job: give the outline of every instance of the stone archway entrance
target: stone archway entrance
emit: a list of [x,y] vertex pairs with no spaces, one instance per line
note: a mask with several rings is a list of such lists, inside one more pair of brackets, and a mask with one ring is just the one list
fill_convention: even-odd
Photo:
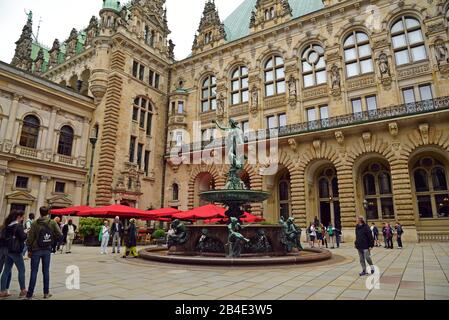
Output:
[[318,175],[317,175],[316,186],[318,186],[318,206],[319,218],[321,222],[325,227],[331,224],[337,228],[341,230],[341,218],[340,201],[337,174],[335,168],[331,166],[328,166],[321,170],[320,170]]
[[199,174],[198,175],[195,180],[195,187],[194,185],[195,190],[194,203],[194,207],[202,206],[208,204],[208,203],[201,199],[200,196],[201,193],[207,191],[216,189],[215,188],[215,180],[213,176],[208,172],[203,172]]

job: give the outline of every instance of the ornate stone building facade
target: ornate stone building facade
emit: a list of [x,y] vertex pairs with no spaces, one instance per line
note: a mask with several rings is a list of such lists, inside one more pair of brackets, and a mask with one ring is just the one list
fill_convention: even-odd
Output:
[[[190,56],[180,62],[173,59],[173,43],[167,39],[168,31],[163,0],[131,1],[123,7],[116,1],[105,0],[99,19],[93,17],[87,29],[80,32],[74,30],[65,42],[55,41],[50,51],[33,43],[31,66],[25,52],[30,49],[28,27],[19,41],[13,64],[91,97],[95,106],[91,127],[98,126],[99,140],[94,157],[92,195],[97,205],[121,202],[143,208],[169,206],[187,209],[200,204],[199,192],[224,187],[228,166],[195,161],[200,154],[223,154],[224,148],[205,146],[217,133],[211,120],[225,121],[234,118],[249,136],[248,149],[257,148],[250,132],[272,129],[278,134],[278,166],[274,172],[268,171],[269,163],[248,164],[242,174],[245,184],[252,189],[270,190],[273,196],[265,203],[252,206],[251,210],[274,223],[282,216],[294,215],[304,228],[317,216],[324,224],[331,223],[342,228],[347,240],[351,238],[356,215],[365,215],[369,222],[381,223],[399,221],[406,227],[405,238],[415,241],[432,238],[449,239],[449,54],[449,2],[441,0],[371,0],[245,0],[229,17],[222,21],[213,1],[207,0]],[[172,147],[183,147],[183,152],[171,157]]]

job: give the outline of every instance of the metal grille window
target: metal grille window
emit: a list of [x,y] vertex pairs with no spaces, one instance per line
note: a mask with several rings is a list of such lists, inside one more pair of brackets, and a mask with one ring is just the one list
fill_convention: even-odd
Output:
[[69,126],[63,126],[60,131],[60,133],[58,145],[58,154],[67,156],[71,156],[72,154],[73,143],[74,137],[74,133],[73,129]]
[[391,29],[392,43],[395,55],[395,59],[398,66],[427,59],[427,55],[424,43],[424,38],[423,36],[420,21],[411,17],[405,17],[403,16],[395,23]]
[[21,189],[27,189],[28,187],[29,178],[28,177],[18,176],[16,178],[16,188]]
[[372,52],[371,49],[368,35],[362,32],[358,32],[354,31],[346,39],[344,43],[344,58],[346,67],[346,71],[347,77],[351,77],[373,72]]
[[316,44],[312,44],[303,51],[302,58],[302,68],[304,87],[309,87],[326,83],[327,81],[326,69],[326,65],[324,55],[324,50],[321,46]]
[[211,75],[210,74],[202,83],[201,100],[201,106],[202,112],[206,112],[212,110],[216,110],[216,80],[215,76]]
[[20,146],[36,149],[37,147],[38,139],[39,137],[40,123],[39,119],[37,117],[30,115],[29,115],[24,118],[23,123],[22,130],[20,138]]
[[231,86],[231,104],[233,105],[241,103],[245,103],[248,102],[248,69],[243,66],[235,68],[232,73]]
[[58,193],[65,193],[65,188],[66,184],[63,182],[57,182],[59,181],[55,182],[55,192]]
[[264,69],[265,92],[265,96],[269,97],[275,95],[285,93],[285,80],[284,63],[283,59],[279,56],[271,56],[265,64]]

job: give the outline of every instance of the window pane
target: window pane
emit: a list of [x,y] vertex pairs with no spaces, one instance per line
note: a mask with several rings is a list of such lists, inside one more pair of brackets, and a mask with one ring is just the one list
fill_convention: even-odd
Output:
[[282,93],[285,93],[285,82],[283,81],[279,82],[277,84],[277,92],[278,94]]
[[275,116],[271,116],[267,118],[268,129],[272,129],[277,127],[276,118]]
[[320,198],[324,198],[328,199],[330,195],[329,194],[329,186],[328,181],[326,178],[322,178],[319,182],[319,194]]
[[279,127],[285,127],[287,124],[287,118],[286,114],[282,114],[280,115],[279,116]]
[[302,68],[303,72],[308,72],[312,71],[312,66],[307,62],[303,61],[302,64]]
[[202,111],[205,112],[209,110],[209,105],[208,101],[204,101],[203,103],[202,101]]
[[424,41],[423,38],[421,30],[415,30],[415,31],[408,33],[409,39],[410,44],[414,44],[419,43]]
[[284,72],[284,68],[278,68],[280,69],[276,69],[276,79],[283,79],[285,76]]
[[206,89],[202,91],[202,98],[205,99],[209,97],[209,89]]
[[354,40],[354,36],[352,35],[348,37],[344,43],[345,48],[347,46],[353,45],[355,44]]
[[417,61],[426,59],[427,58],[426,51],[424,45],[418,47],[412,48],[412,53],[413,61]]
[[283,65],[283,59],[280,57],[276,57],[275,64],[276,62],[276,66]]
[[395,33],[403,30],[403,23],[401,19],[400,21],[399,21],[395,24],[393,26],[391,30],[392,33]]
[[333,197],[339,197],[338,178],[337,180],[337,178],[333,178],[332,181],[332,189]]
[[392,39],[393,44],[393,48],[398,48],[403,47],[407,45],[406,40],[405,34],[400,34],[402,35],[393,36]]
[[353,113],[361,113],[362,111],[362,104],[361,99],[355,99],[351,101],[352,105]]
[[240,95],[239,93],[235,93],[233,94],[232,95],[232,104],[236,104],[240,103]]
[[316,111],[315,108],[311,108],[307,109],[307,119],[309,122],[312,121],[316,121],[317,119],[316,115]]
[[274,94],[274,85],[272,84],[268,84],[270,85],[266,85],[265,88],[266,96],[273,96]]
[[232,81],[232,91],[240,90],[239,89],[239,82],[237,79],[236,81]]
[[266,82],[271,81],[273,81],[273,71],[268,71],[270,72],[265,72],[265,80]]
[[432,218],[433,216],[432,209],[431,200],[430,196],[418,196],[417,198],[419,214],[420,218]]
[[435,200],[437,208],[438,217],[449,217],[449,195],[447,194],[443,194],[445,195],[437,195],[435,196]]
[[346,49],[344,52],[345,57],[345,61],[349,61],[354,60],[357,58],[357,54],[355,48],[350,48],[352,49]]
[[242,88],[245,89],[243,88],[248,88],[248,78],[243,78],[242,81]]
[[239,75],[239,71],[238,67],[235,71],[234,69],[234,72],[233,72],[231,77],[233,78],[237,78]]
[[373,97],[367,97],[366,99],[367,109],[370,110],[376,110],[377,108],[377,101],[375,96],[371,96]]
[[324,57],[320,57],[320,58],[316,64],[316,68],[317,70],[325,68],[325,61]]
[[211,84],[214,85],[216,84],[216,79],[213,75],[211,78]]
[[391,198],[382,198],[381,201],[381,206],[382,218],[385,219],[390,219],[394,218],[394,210],[393,199]]
[[365,195],[376,195],[375,180],[374,176],[371,174],[366,174],[363,179],[364,183],[364,185]]
[[426,171],[422,169],[419,169],[414,172],[414,179],[416,192],[424,192],[429,191],[428,181],[428,177]]
[[309,87],[314,85],[314,79],[313,74],[309,74],[311,75],[305,75],[304,78],[304,85],[305,87]]
[[273,66],[273,60],[271,57],[267,62],[265,66],[266,70],[268,68],[272,68]]
[[384,172],[382,173],[380,173],[378,177],[379,183],[380,194],[390,194],[392,193],[391,188],[391,183],[389,174],[388,174]]
[[399,65],[406,64],[410,62],[409,57],[408,50],[403,50],[401,51],[395,52],[395,57],[397,65]]
[[211,90],[211,97],[215,97],[216,95],[216,87],[212,87]]
[[432,170],[432,177],[433,189],[436,191],[441,191],[448,190],[447,185],[445,169],[438,167]]
[[322,106],[324,107],[320,107],[320,119],[325,119],[329,118],[328,107],[326,106]]
[[367,215],[367,219],[372,220],[377,220],[379,217],[377,201],[377,199],[369,199],[368,202]]
[[420,24],[418,20],[411,18],[406,18],[406,25],[407,29],[410,29],[411,28],[420,26]]
[[248,69],[246,67],[242,67],[241,70],[241,74],[242,76],[246,76],[248,73]]
[[322,84],[327,82],[326,73],[326,71],[321,71],[316,73],[317,84]]
[[420,86],[419,88],[421,100],[428,100],[433,99],[431,87],[430,85],[423,85],[425,86]]
[[367,60],[365,60],[360,62],[361,69],[361,73],[363,74],[373,72],[373,64],[371,59]]
[[361,46],[358,48],[359,53],[359,57],[364,57],[372,55],[371,54],[371,52],[370,45],[368,44]]
[[415,103],[416,99],[415,101],[414,91],[413,88],[409,88],[411,89],[404,89],[403,91],[404,103]]
[[359,74],[358,69],[357,63],[354,63],[346,65],[347,75],[349,77],[355,76]]
[[211,108],[212,110],[216,110],[216,99],[212,99],[214,100],[211,100]]
[[246,90],[247,91],[243,91],[242,94],[242,102],[244,103],[248,102],[249,97],[248,96],[248,91]]
[[368,36],[364,33],[358,32],[356,35],[357,39],[357,42],[361,43],[360,42],[368,41]]

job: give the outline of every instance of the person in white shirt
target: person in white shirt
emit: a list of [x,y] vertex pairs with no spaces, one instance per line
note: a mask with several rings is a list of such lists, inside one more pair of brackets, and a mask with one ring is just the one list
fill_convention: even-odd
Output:
[[310,243],[310,247],[313,248],[314,248],[315,244],[316,234],[316,229],[314,224],[312,222],[309,228]]
[[100,232],[101,240],[101,254],[107,254],[107,249],[109,241],[110,235],[110,230],[109,223],[106,219],[104,222],[104,224]]

